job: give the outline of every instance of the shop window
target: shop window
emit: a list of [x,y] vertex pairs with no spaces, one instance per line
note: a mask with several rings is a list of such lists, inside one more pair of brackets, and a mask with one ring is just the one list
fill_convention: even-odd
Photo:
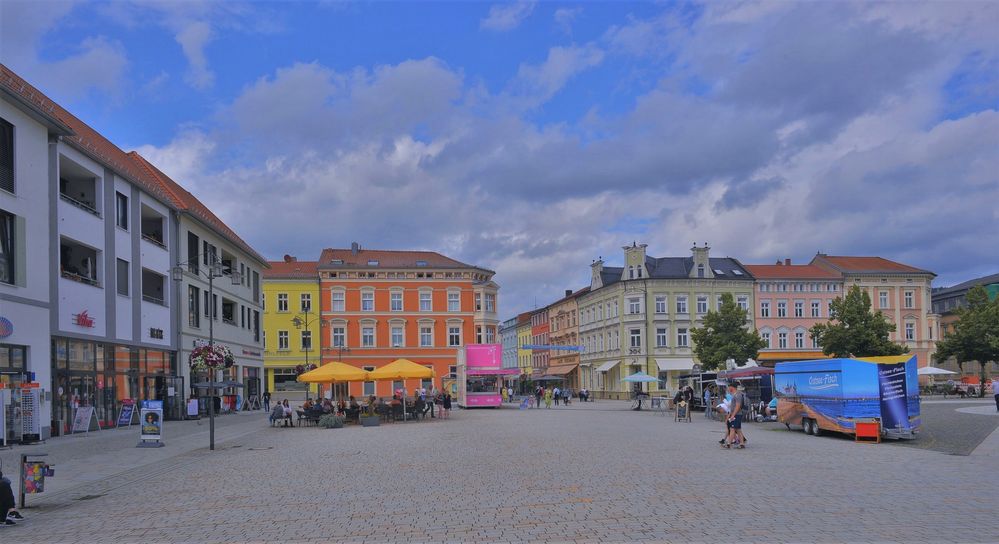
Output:
[[98,269],[100,261],[98,251],[73,240],[62,238],[60,242],[60,268],[62,277],[76,281],[100,287]]
[[142,271],[142,297],[143,301],[164,305],[165,301],[165,276],[144,268]]

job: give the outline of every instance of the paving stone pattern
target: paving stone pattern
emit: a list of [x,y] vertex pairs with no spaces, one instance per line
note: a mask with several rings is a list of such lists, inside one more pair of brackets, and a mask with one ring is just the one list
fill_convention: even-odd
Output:
[[697,542],[748,542],[995,541],[999,525],[994,479],[995,456],[955,456],[914,448],[858,444],[842,439],[806,436],[774,424],[748,424],[749,449],[725,451],[718,446],[722,424],[695,417],[693,423],[678,423],[652,412],[630,412],[624,403],[604,401],[555,409],[455,411],[453,419],[333,430],[310,428],[269,428],[261,415],[257,432],[235,434],[214,454],[200,448],[129,471],[87,501],[68,491],[38,499],[27,523],[0,532],[2,541],[19,542],[504,542],[551,541],[586,542],[668,541]]

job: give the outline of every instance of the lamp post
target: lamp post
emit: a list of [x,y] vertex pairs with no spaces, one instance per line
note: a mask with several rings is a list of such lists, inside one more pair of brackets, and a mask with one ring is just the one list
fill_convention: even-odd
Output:
[[[307,348],[303,344],[302,350],[305,354],[305,368],[309,367],[309,353],[312,349],[313,341],[310,328],[313,323],[319,320],[321,329],[323,323],[321,317],[318,316],[310,320],[309,315],[311,311],[311,304],[303,310],[302,314],[297,315],[292,319],[292,323],[297,330],[304,328],[306,332],[309,332],[309,344]],[[309,389],[307,386],[306,393],[306,400],[309,400]],[[320,357],[320,366],[321,364],[321,355]]]
[[[207,278],[209,284],[208,301],[211,306],[208,317],[209,323],[209,346],[214,347],[214,321],[216,314],[214,291],[214,279],[222,277],[224,273],[221,259],[217,257],[215,253],[209,253],[210,262],[204,273],[198,265],[198,262],[204,254],[200,254],[194,259],[176,264],[171,270],[171,276],[173,281],[179,284],[184,279],[185,265],[187,266],[187,271],[195,275]],[[209,412],[210,450],[214,452],[215,446],[214,417],[215,413],[214,406],[216,384],[213,380],[217,377],[210,374],[208,383],[209,397]],[[230,274],[233,285],[242,285],[242,274],[231,270]],[[217,373],[213,369],[212,374]]]

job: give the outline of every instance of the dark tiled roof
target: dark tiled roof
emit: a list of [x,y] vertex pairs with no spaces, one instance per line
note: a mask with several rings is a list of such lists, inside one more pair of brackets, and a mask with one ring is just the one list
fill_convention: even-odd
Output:
[[935,298],[939,296],[945,296],[953,294],[958,294],[968,290],[978,285],[987,285],[999,283],[999,273],[994,274],[966,281],[959,284],[934,290],[932,296]]
[[604,267],[601,271],[601,281],[604,286],[612,284],[620,281],[623,271],[623,267]]
[[[656,258],[646,256],[646,265],[650,279],[690,279],[694,264],[693,257],[670,257]],[[753,275],[734,258],[725,257],[723,258],[709,258],[709,264],[716,279],[753,280]],[[605,267],[602,272],[602,281],[605,286],[621,281],[623,267]]]

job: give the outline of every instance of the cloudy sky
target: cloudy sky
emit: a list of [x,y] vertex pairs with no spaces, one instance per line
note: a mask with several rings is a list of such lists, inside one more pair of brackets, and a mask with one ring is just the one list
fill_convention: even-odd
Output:
[[435,250],[497,271],[503,317],[550,301],[565,289],[585,286],[594,257],[618,265],[625,242],[645,242],[654,256],[687,255],[692,242],[709,242],[713,253],[760,264],[785,257],[804,263],[816,252],[883,256],[935,271],[942,286],[999,270],[999,2],[893,3],[474,3],[229,3],[193,2],[31,3],[6,0],[0,6],[0,58],[124,149],[137,149],[206,202],[260,252],[274,259],[288,253],[314,260],[323,247],[417,248]]

